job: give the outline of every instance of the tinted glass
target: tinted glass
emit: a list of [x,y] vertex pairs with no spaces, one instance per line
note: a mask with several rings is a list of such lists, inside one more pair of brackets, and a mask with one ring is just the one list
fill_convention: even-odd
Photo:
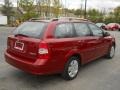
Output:
[[42,33],[44,29],[47,24],[48,23],[38,22],[26,22],[24,23],[17,28],[13,33],[15,35],[19,35],[17,34],[28,36],[28,37],[39,38],[41,37],[43,33]]
[[89,36],[90,35],[90,31],[88,27],[85,23],[74,23],[75,28],[77,36]]
[[58,38],[69,38],[73,36],[74,34],[73,33],[73,29],[72,24],[68,23],[63,23],[65,24],[61,24],[57,25],[55,32],[55,37]]
[[100,28],[93,24],[89,24],[89,26],[94,36],[103,36],[103,32]]

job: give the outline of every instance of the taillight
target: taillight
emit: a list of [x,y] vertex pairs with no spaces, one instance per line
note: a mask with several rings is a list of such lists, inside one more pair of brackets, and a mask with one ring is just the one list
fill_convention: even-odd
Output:
[[39,53],[39,58],[42,59],[48,59],[49,57],[49,52],[47,43],[43,42],[41,42],[39,46],[38,55]]
[[41,55],[46,54],[48,54],[48,49],[44,48],[39,48],[39,52],[37,52]]

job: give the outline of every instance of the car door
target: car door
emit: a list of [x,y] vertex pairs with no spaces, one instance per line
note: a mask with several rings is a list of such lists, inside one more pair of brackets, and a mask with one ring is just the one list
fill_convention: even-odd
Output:
[[98,27],[95,25],[91,23],[88,24],[88,25],[90,29],[92,32],[95,42],[94,42],[96,45],[95,49],[96,53],[94,54],[96,54],[96,58],[100,57],[104,55],[105,55],[106,51],[107,52],[109,44],[109,42],[105,39],[103,34],[104,34],[103,30]]
[[96,45],[96,38],[95,38],[90,34],[92,34],[89,28],[88,27],[87,23],[80,22],[82,23],[74,23],[74,25],[76,33],[76,39],[78,43],[78,46],[79,52],[82,57],[82,63],[84,64],[89,62],[95,59],[96,55],[96,49],[95,51]]
[[58,23],[55,28],[54,33],[54,38],[52,38],[48,40],[49,42],[49,46],[51,50],[51,56],[53,61],[56,65],[57,67],[55,68],[61,67],[62,69],[66,61],[66,57],[69,52],[74,49],[75,43],[76,45],[74,38],[73,39],[74,35],[73,26],[72,24],[67,22],[68,23]]

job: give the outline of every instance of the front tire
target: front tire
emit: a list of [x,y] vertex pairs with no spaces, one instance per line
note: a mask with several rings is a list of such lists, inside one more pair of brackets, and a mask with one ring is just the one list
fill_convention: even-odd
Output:
[[79,62],[79,58],[75,57],[71,57],[68,61],[65,66],[65,68],[62,74],[62,77],[66,80],[72,80],[77,77],[80,65]]
[[112,59],[114,57],[115,53],[115,47],[116,46],[112,45],[107,55],[108,60],[109,59]]

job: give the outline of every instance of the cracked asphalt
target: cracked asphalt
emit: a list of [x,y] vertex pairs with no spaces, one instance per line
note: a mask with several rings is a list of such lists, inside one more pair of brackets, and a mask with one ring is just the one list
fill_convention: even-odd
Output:
[[7,37],[11,32],[14,28],[6,27],[0,27],[0,90],[120,90],[120,32],[118,31],[110,32],[112,35],[116,37],[117,46],[116,50],[116,54],[114,58],[110,60],[109,60],[105,58],[101,58],[82,67],[80,70],[77,78],[71,81],[66,81],[62,79],[60,75],[39,76],[32,75],[21,71],[7,64],[4,59],[4,52],[6,48]]

